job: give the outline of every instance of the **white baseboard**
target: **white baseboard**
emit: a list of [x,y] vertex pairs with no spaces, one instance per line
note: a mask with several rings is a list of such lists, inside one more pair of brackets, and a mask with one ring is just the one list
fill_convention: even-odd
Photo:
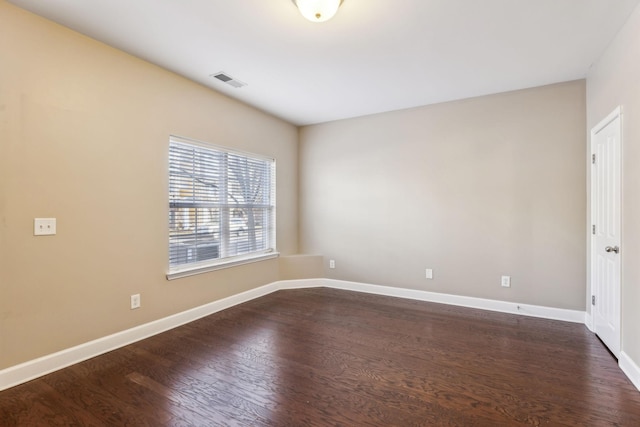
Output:
[[578,323],[585,323],[585,311],[563,309],[541,306],[462,296],[401,288],[325,279],[325,286],[348,290],[370,293],[389,296],[453,305],[499,312],[515,314]]
[[626,375],[638,390],[640,390],[640,367],[623,351],[621,351],[619,359],[619,366]]
[[276,282],[216,301],[179,313],[129,329],[51,354],[4,369],[0,371],[0,391],[31,380],[55,371],[163,332],[225,309],[270,293],[278,289],[278,284]]
[[[20,364],[0,371],[0,391],[102,354],[182,325],[225,309],[279,290],[318,287],[326,287],[433,302],[508,313],[581,323],[585,323],[585,312],[477,298],[460,296],[384,286],[328,279],[308,279],[275,282],[148,323]],[[639,379],[637,366],[629,358],[624,367],[635,373],[635,379]],[[634,381],[637,387],[640,381]]]

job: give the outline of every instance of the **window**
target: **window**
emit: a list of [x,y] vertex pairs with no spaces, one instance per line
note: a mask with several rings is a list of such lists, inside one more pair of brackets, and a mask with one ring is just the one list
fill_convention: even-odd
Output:
[[253,260],[276,256],[275,247],[275,161],[255,155],[240,153],[199,142],[171,136],[169,147],[169,273],[167,277],[171,279]]

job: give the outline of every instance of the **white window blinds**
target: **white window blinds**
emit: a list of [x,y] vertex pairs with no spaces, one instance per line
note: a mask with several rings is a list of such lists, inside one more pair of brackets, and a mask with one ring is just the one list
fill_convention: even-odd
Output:
[[201,143],[171,136],[169,147],[169,272],[196,269],[255,258],[275,252],[275,160],[239,153]]

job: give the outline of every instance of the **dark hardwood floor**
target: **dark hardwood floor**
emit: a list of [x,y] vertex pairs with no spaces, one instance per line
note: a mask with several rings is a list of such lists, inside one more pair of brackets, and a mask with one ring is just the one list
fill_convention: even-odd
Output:
[[640,426],[640,392],[628,381],[604,346],[582,325],[322,288],[277,292],[5,391],[0,392],[0,426],[426,426],[510,426],[517,425],[566,426]]

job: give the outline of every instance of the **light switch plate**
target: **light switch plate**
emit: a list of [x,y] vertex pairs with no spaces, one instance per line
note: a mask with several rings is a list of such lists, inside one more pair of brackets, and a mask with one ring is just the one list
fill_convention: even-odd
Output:
[[56,235],[56,218],[34,218],[34,236],[51,235]]

